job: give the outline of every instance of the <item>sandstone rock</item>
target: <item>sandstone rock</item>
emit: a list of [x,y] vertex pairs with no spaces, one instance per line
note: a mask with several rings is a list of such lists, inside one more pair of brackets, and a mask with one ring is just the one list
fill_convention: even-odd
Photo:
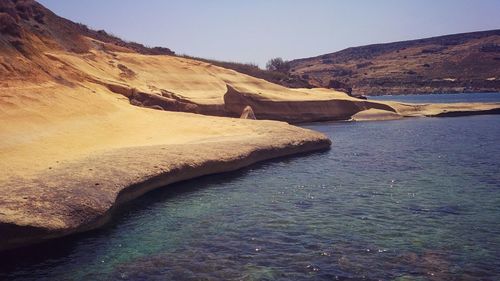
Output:
[[246,106],[243,111],[240,117],[242,119],[247,119],[256,120],[256,119],[255,115],[251,106]]

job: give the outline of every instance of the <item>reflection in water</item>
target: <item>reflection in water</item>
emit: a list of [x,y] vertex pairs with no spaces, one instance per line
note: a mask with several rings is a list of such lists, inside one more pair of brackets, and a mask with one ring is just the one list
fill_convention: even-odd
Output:
[[453,279],[490,280],[500,279],[500,174],[498,168],[500,156],[499,116],[479,116],[449,119],[414,119],[386,122],[313,124],[307,127],[325,132],[333,138],[334,144],[331,151],[265,163],[228,175],[216,175],[179,184],[144,196],[123,211],[115,222],[104,229],[47,244],[27,251],[36,254],[3,257],[0,279],[23,280],[276,280],[445,280]]

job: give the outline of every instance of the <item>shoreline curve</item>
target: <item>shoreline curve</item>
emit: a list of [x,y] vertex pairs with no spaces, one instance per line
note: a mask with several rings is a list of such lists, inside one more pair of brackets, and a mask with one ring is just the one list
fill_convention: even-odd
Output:
[[[273,143],[266,138],[252,139],[245,141],[228,141],[209,143],[124,148],[93,156],[49,171],[30,179],[10,179],[11,183],[30,189],[39,185],[46,190],[55,189],[50,194],[41,194],[37,201],[41,209],[26,205],[22,208],[25,213],[17,217],[24,219],[17,220],[15,215],[9,217],[15,219],[10,221],[0,213],[0,232],[4,236],[0,244],[0,252],[43,242],[48,240],[88,231],[101,227],[111,220],[116,210],[125,204],[153,190],[166,187],[171,184],[207,175],[235,171],[259,162],[276,158],[329,149],[332,143],[325,135],[305,129],[305,133],[298,135],[293,132],[283,133],[281,142]],[[130,163],[130,159],[136,159],[136,163]],[[234,146],[239,149],[227,151]],[[106,183],[100,180],[106,178]],[[129,166],[122,166],[128,162]]]

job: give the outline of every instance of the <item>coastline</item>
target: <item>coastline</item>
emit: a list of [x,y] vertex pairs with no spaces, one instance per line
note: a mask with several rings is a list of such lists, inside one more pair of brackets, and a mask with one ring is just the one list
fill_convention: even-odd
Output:
[[[46,101],[51,101],[51,106],[40,107],[36,104],[24,107],[20,106],[11,111],[0,112],[0,117],[10,121],[0,125],[0,152],[4,161],[0,165],[4,173],[0,177],[0,232],[4,238],[0,243],[0,251],[98,228],[111,219],[113,211],[123,204],[149,191],[172,183],[210,174],[232,171],[262,161],[278,157],[329,148],[331,142],[322,134],[276,121],[259,121],[148,109],[130,105],[128,98],[111,93],[100,85],[93,91],[77,87],[68,92],[62,87],[54,87],[50,97],[47,87],[35,88]],[[278,100],[255,100],[235,96],[228,105],[238,112],[240,106],[251,104],[257,117],[267,113],[289,119],[300,115],[303,119],[294,121],[347,120],[358,111],[367,120],[430,116],[457,111],[471,113],[500,108],[500,103],[462,104],[406,104],[394,102],[372,102],[355,99],[339,93],[327,93],[321,88],[310,93],[333,95],[333,99],[305,100]],[[15,94],[33,95],[22,88],[10,90]],[[312,105],[322,105],[322,111],[310,114],[316,108]],[[35,110],[25,113],[30,107]]]
[[373,121],[394,120],[403,118],[418,117],[454,117],[480,115],[496,114],[500,114],[500,102],[458,103],[409,103],[390,101],[380,101],[380,103],[390,106],[395,111],[380,110],[375,108],[371,108],[366,110],[360,111],[352,116],[352,120],[357,121]]
[[[115,208],[151,190],[176,182],[205,175],[236,170],[257,162],[278,157],[328,148],[331,143],[324,135],[281,122],[235,119],[250,105],[257,119],[267,119],[298,123],[337,120],[349,120],[358,114],[366,120],[449,115],[454,114],[499,113],[500,103],[463,104],[409,104],[394,102],[382,102],[358,99],[341,92],[327,89],[290,89],[256,78],[200,61],[170,56],[154,56],[113,48],[113,44],[82,38],[88,44],[103,44],[82,54],[60,49],[48,49],[44,45],[26,65],[13,62],[11,68],[33,66],[34,71],[27,76],[23,73],[12,72],[1,87],[0,112],[0,155],[2,159],[0,181],[0,232],[3,239],[0,243],[0,250],[21,246],[96,228],[109,221]],[[37,65],[45,65],[44,71],[38,71]],[[38,41],[29,43],[37,47]]]
[[353,3],[281,1],[260,3],[169,1],[100,3],[41,0],[0,0],[0,281],[53,280],[500,280],[500,19],[494,11],[500,10],[500,3],[461,0],[451,3]]
[[[267,136],[243,140],[190,144],[169,145],[123,148],[92,156],[38,174],[30,178],[10,178],[1,184],[5,186],[14,184],[19,187],[18,191],[38,198],[30,198],[23,204],[14,204],[7,216],[9,204],[3,204],[0,213],[0,231],[4,236],[0,244],[0,251],[26,246],[47,240],[87,231],[100,227],[108,222],[113,216],[114,211],[124,204],[152,190],[165,187],[170,184],[206,175],[234,171],[261,161],[297,154],[328,149],[332,142],[322,134],[298,128],[292,130],[277,132]],[[36,188],[40,194],[29,193]],[[297,134],[298,129],[303,132]],[[27,196],[17,193],[16,195]]]
[[500,94],[500,92],[496,91],[497,90],[487,91],[474,91],[470,90],[472,91],[459,91],[453,92],[453,91],[431,92],[421,93],[417,92],[413,93],[411,91],[407,93],[391,94],[376,94],[366,95],[364,96],[368,98],[368,100],[377,101],[381,101],[376,99],[376,98],[381,97],[395,97],[416,96],[445,96],[461,94],[471,95],[482,94]]

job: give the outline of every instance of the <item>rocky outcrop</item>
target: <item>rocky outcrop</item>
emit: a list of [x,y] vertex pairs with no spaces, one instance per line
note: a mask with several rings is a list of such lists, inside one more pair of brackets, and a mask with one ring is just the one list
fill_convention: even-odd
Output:
[[352,120],[355,121],[381,121],[394,120],[401,119],[404,117],[403,116],[395,112],[383,110],[375,109],[369,109],[367,110],[361,111],[356,114],[352,116]]
[[447,117],[490,114],[498,114],[500,109],[500,103],[476,103],[468,104],[464,103],[450,104],[415,104],[392,102],[378,102],[370,101],[365,98],[340,97],[327,100],[270,100],[262,95],[240,92],[228,84],[223,104],[216,105],[197,104],[189,100],[178,97],[174,92],[163,91],[162,95],[139,92],[135,89],[131,89],[118,85],[110,84],[106,87],[113,91],[128,97],[132,105],[160,110],[197,113],[205,115],[230,117],[246,119],[276,120],[292,123],[323,121],[349,120],[362,121],[400,119],[404,117]]
[[171,111],[184,112],[188,112],[197,113],[199,110],[197,105],[193,103],[180,101],[176,99],[149,93],[136,92],[132,95],[131,100],[131,104],[139,106],[149,107],[159,109]]
[[21,27],[13,17],[7,13],[1,12],[0,13],[0,34],[14,37],[19,38],[21,37],[22,28]]
[[445,110],[442,112],[435,114],[426,115],[429,117],[459,117],[464,116],[485,115],[495,115],[500,114],[500,106],[499,104],[496,108],[486,109],[472,110],[474,109],[466,110],[461,110],[449,111]]
[[94,155],[46,170],[32,177],[7,179],[0,182],[3,188],[0,197],[0,250],[23,246],[96,228],[101,226],[111,219],[115,210],[125,203],[151,190],[167,186],[172,183],[211,174],[232,171],[242,168],[257,162],[278,157],[319,150],[328,149],[331,143],[324,135],[314,132],[288,126],[288,130],[279,130],[276,124],[269,124],[269,129],[259,128],[261,137],[244,140],[223,141],[193,144],[164,145],[118,149]]
[[240,117],[240,119],[247,119],[256,120],[256,118],[252,108],[250,106],[246,106],[243,111]]
[[396,111],[390,106],[385,104],[353,99],[310,100],[300,101],[287,101],[267,100],[258,95],[238,92],[232,87],[228,85],[228,90],[224,97],[224,103],[226,115],[236,117],[243,111],[246,106],[251,106],[257,119],[266,119],[284,121],[294,123],[317,121],[344,120],[348,120],[355,114],[360,111],[371,108],[381,109],[391,111]]

